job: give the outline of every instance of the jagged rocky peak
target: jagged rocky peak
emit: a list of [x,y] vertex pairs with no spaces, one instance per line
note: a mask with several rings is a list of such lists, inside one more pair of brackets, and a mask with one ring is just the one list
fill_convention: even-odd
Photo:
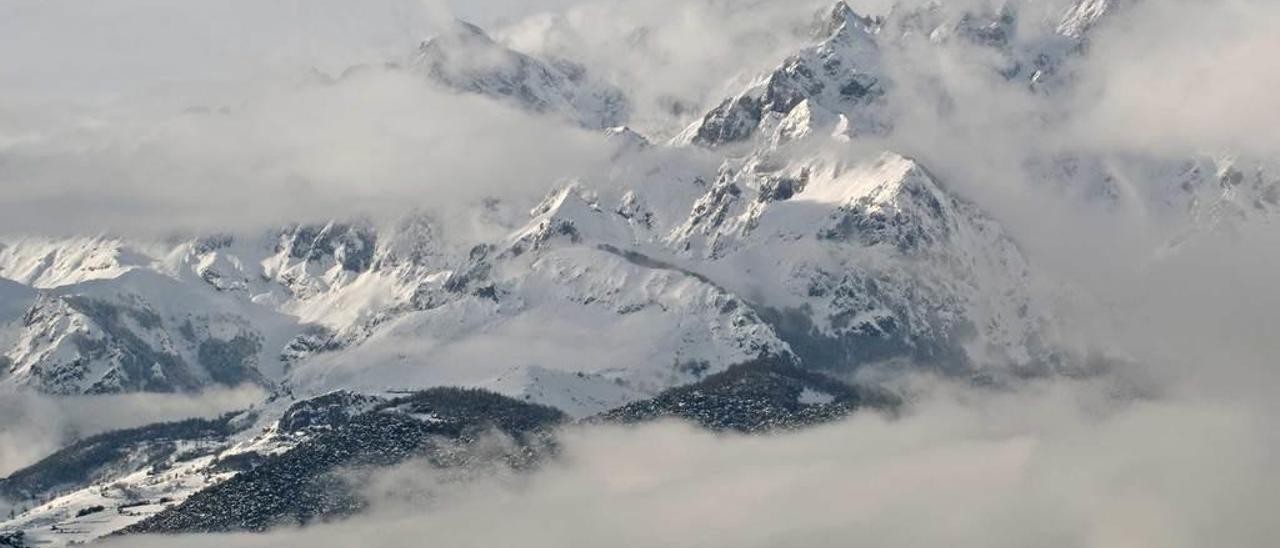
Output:
[[874,34],[877,30],[882,21],[878,18],[860,15],[856,12],[844,1],[839,0],[831,8],[819,13],[815,27],[814,36],[819,39],[827,39],[833,37],[840,32],[861,32],[867,34]]
[[622,217],[601,207],[598,193],[580,183],[575,181],[566,184],[552,192],[530,212],[531,220],[524,228],[516,232],[508,245],[507,253],[517,255],[527,251],[540,249],[557,242],[579,244],[588,241],[602,243],[630,242],[631,236]]
[[886,154],[875,164],[869,184],[853,185],[852,193],[843,200],[838,214],[833,217],[833,222],[819,231],[819,237],[826,239],[854,239],[866,245],[889,244],[907,253],[947,241],[957,223],[954,198],[944,192],[929,172],[915,160],[895,154]]
[[198,276],[221,291],[267,291],[262,282],[274,281],[289,289],[296,299],[315,295],[318,291],[335,289],[363,274],[429,268],[446,268],[453,261],[453,252],[443,237],[442,228],[434,216],[424,211],[413,211],[393,221],[376,223],[368,219],[332,220],[327,222],[289,225],[255,237],[212,235],[198,238],[187,244],[188,260]]
[[286,253],[292,258],[309,262],[321,262],[332,261],[348,272],[364,272],[371,267],[377,244],[377,232],[371,224],[364,222],[348,223],[331,222],[321,225],[297,225],[284,229],[280,235],[277,251]]
[[384,268],[398,266],[433,267],[451,264],[453,255],[443,237],[443,228],[431,214],[419,211],[405,216],[398,221],[393,228],[385,232],[379,239],[379,250],[375,258],[375,268]]
[[[717,183],[696,203],[688,222],[673,232],[670,244],[705,262],[704,268],[724,268],[719,280],[736,293],[761,295],[756,302],[763,315],[808,367],[859,367],[898,360],[942,366],[957,372],[981,364],[1025,363],[1039,358],[1035,340],[1040,306],[1030,301],[1026,260],[1000,226],[971,204],[950,193],[925,167],[911,159],[891,152],[867,161],[847,162],[818,153],[814,156],[750,160],[726,167]],[[734,273],[750,268],[751,276],[738,278]]]
[[1009,46],[1014,37],[1018,22],[1018,9],[1010,2],[998,2],[975,6],[965,5],[949,5],[937,2],[931,2],[921,5],[895,4],[881,26],[896,40],[917,36],[925,38],[933,42],[944,42],[954,38],[961,38],[978,45],[1001,48]]
[[523,109],[539,113],[552,113],[592,129],[602,129],[623,124],[630,111],[629,101],[618,88],[594,78],[580,65],[567,60],[544,60],[510,49],[492,38],[476,25],[462,21],[455,21],[437,35],[421,43],[410,66],[437,83],[456,91],[479,94],[503,100]]
[[836,5],[822,30],[826,35],[821,42],[788,58],[777,68],[759,77],[744,91],[725,100],[688,128],[676,141],[713,148],[746,141],[763,134],[775,138],[779,124],[801,105],[810,113],[825,112],[824,118],[841,119],[842,131],[848,134],[879,134],[888,129],[878,106],[888,83],[881,67],[881,53],[876,37],[880,21],[858,15],[842,2]]
[[442,27],[436,34],[421,42],[411,65],[426,70],[429,76],[440,83],[472,92],[485,92],[474,80],[484,73],[506,72],[519,69],[522,62],[532,61],[496,42],[480,27],[462,20],[453,20]]
[[973,207],[947,192],[921,164],[910,158],[887,152],[876,159],[852,164],[818,156],[792,159],[775,167],[776,159],[754,159],[725,170],[717,184],[696,204],[688,222],[673,233],[673,240],[692,253],[723,257],[737,249],[757,247],[763,242],[791,241],[797,238],[813,238],[830,244],[890,248],[903,255],[945,254],[954,241],[960,224],[983,218]]

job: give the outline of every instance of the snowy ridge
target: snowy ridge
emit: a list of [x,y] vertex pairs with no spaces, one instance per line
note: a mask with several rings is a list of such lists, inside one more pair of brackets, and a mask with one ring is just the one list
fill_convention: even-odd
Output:
[[213,291],[205,287],[182,284],[153,272],[137,269],[112,280],[94,280],[43,291],[27,311],[13,345],[5,355],[8,365],[4,380],[6,384],[30,386],[45,392],[67,394],[145,391],[163,392],[199,390],[208,386],[236,386],[246,382],[265,383],[282,372],[277,352],[297,327],[294,321],[271,311],[217,298]]
[[443,32],[423,42],[409,66],[450,89],[490,96],[532,111],[555,113],[587,128],[600,129],[617,126],[624,122],[629,110],[626,97],[617,89],[592,79],[581,66],[565,61],[545,62],[507,48],[493,40],[481,29],[469,23],[457,21]]
[[1085,154],[1065,154],[1052,159],[1033,162],[1030,167],[1033,174],[1055,182],[1075,198],[1098,203],[1134,216],[1155,222],[1172,233],[1171,242],[1203,234],[1234,230],[1248,224],[1270,222],[1280,211],[1280,179],[1275,175],[1277,168],[1273,163],[1229,155],[1197,155],[1189,157],[1161,158],[1139,155],[1089,153]]
[[116,277],[134,268],[150,266],[151,259],[122,240],[106,237],[89,237],[62,239],[31,237],[10,239],[0,243],[0,272],[4,277],[32,287],[46,288],[98,279],[108,279]]
[[[818,17],[813,29],[820,42],[786,59],[780,66],[758,77],[743,91],[726,99],[672,140],[677,144],[692,144],[713,148],[754,140],[777,146],[812,133],[833,134],[851,138],[885,135],[893,130],[895,110],[914,107],[898,103],[885,59],[889,51],[911,46],[918,38],[935,45],[959,39],[985,50],[996,60],[989,69],[1012,81],[1027,82],[1035,89],[1050,91],[1066,84],[1062,68],[1081,53],[1090,30],[1115,13],[1117,2],[1106,0],[1081,0],[1059,19],[1025,23],[1040,30],[1019,36],[1020,18],[1012,4],[1000,3],[990,9],[971,11],[931,1],[922,5],[895,4],[886,15],[875,17],[858,14],[842,0]],[[944,98],[947,90],[937,90]]]
[[885,123],[876,107],[887,83],[880,66],[881,58],[875,35],[879,29],[876,21],[859,15],[843,2],[838,2],[828,17],[819,24],[819,32],[825,35],[822,42],[787,59],[780,67],[756,80],[743,92],[726,100],[675,138],[676,143],[715,147],[743,141],[774,128],[779,133],[797,133],[796,122],[779,127],[782,120],[792,118],[839,119],[844,134],[876,134],[886,130]]
[[813,366],[838,368],[894,360],[929,363],[963,369],[975,364],[1028,366],[1044,358],[1038,337],[1043,306],[1035,301],[1034,278],[1023,255],[998,225],[971,205],[948,195],[917,162],[892,153],[871,162],[851,165],[817,156],[777,169],[762,169],[758,158],[732,167],[695,209],[695,214],[671,239],[689,254],[709,260],[704,270],[738,294],[752,295],[796,353]]

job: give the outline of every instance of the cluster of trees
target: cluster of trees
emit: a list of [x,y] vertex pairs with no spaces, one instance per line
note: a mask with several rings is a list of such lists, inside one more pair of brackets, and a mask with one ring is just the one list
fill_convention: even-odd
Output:
[[[391,399],[339,391],[293,404],[280,421],[280,433],[301,441],[290,450],[276,455],[249,453],[216,462],[209,470],[235,471],[239,473],[117,533],[177,533],[263,530],[286,524],[304,524],[343,517],[365,508],[346,474],[393,465],[411,458],[422,458],[437,466],[468,469],[497,463],[519,469],[534,466],[556,450],[551,432],[568,418],[559,410],[476,389],[440,388],[404,394]],[[899,402],[890,396],[850,386],[777,358],[763,357],[689,385],[669,390],[652,399],[633,403],[589,419],[598,422],[634,423],[669,417],[686,419],[709,429],[752,433],[795,428],[836,420],[862,407],[892,408]],[[223,442],[247,423],[230,414],[216,419],[194,419],[105,433],[78,442],[0,482],[0,496],[17,499],[47,496],[60,486],[85,485],[121,466],[176,458],[176,441]],[[466,451],[474,442],[495,431],[513,441],[499,454]],[[800,397],[807,390],[825,395],[818,402]],[[79,510],[78,517],[105,510],[100,505]],[[117,506],[119,512],[150,502],[142,500]]]
[[[889,395],[853,387],[817,373],[799,368],[780,358],[763,357],[754,361],[738,365],[693,384],[669,390],[652,399],[632,403],[605,413],[593,420],[603,422],[637,423],[664,418],[677,418],[687,420],[709,429],[755,433],[783,429],[793,429],[837,420],[864,406],[883,408],[895,406],[897,401]],[[807,389],[830,396],[830,401],[821,403],[802,402],[800,396]]]
[[11,532],[0,532],[0,548],[26,548],[25,535],[24,531],[15,531]]
[[[126,529],[120,533],[172,533],[233,531],[238,530],[259,531],[285,524],[304,524],[347,516],[364,508],[366,504],[343,478],[341,472],[388,466],[416,457],[444,467],[468,465],[469,460],[456,458],[455,444],[470,444],[492,429],[515,439],[514,451],[502,456],[517,466],[530,464],[546,446],[541,435],[565,419],[563,414],[553,408],[522,402],[483,390],[438,388],[384,401],[363,412],[335,422],[287,452],[267,457],[261,464]],[[342,414],[325,410],[313,417],[341,418]],[[327,402],[348,399],[329,395]]]

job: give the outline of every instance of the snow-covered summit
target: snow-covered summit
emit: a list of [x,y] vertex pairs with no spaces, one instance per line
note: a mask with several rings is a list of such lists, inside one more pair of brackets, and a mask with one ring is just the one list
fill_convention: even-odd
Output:
[[777,68],[759,77],[744,91],[725,100],[676,138],[677,143],[716,147],[743,142],[778,126],[798,108],[804,108],[804,115],[841,120],[846,133],[878,133],[886,128],[876,108],[887,84],[881,66],[881,55],[875,37],[878,28],[877,21],[859,15],[843,2],[838,2],[820,26],[821,42],[788,58]]
[[422,42],[411,62],[411,69],[420,71],[436,82],[455,90],[497,98],[521,108],[540,113],[552,113],[592,129],[601,129],[624,124],[629,111],[627,98],[621,91],[592,77],[582,66],[563,60],[544,61],[513,50],[495,41],[480,28],[467,22],[456,21],[442,32]]

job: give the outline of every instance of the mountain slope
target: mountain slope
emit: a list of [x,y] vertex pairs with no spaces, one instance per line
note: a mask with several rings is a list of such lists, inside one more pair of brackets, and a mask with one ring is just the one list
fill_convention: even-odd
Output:
[[195,391],[210,386],[237,386],[244,383],[266,384],[281,371],[278,351],[299,328],[294,320],[269,310],[233,300],[220,299],[211,288],[182,283],[152,271],[135,269],[109,280],[94,280],[43,290],[27,312],[13,346],[7,352],[8,368],[3,373],[3,383],[59,394]]
[[843,368],[898,359],[961,371],[973,366],[1030,365],[1043,357],[1039,337],[1044,305],[1036,301],[1036,277],[1016,245],[991,218],[948,192],[920,163],[892,153],[869,162],[834,161],[823,155],[799,158],[782,165],[763,155],[727,163],[719,181],[698,204],[689,220],[670,235],[673,244],[707,263],[701,269],[735,293],[748,295],[806,366]]

